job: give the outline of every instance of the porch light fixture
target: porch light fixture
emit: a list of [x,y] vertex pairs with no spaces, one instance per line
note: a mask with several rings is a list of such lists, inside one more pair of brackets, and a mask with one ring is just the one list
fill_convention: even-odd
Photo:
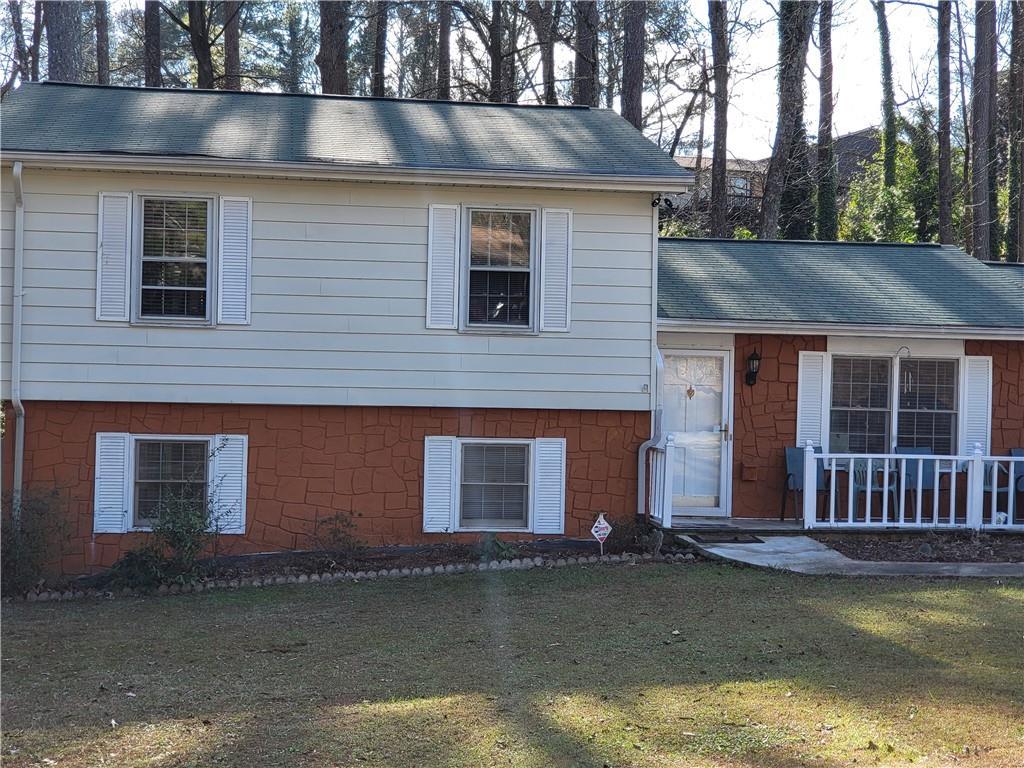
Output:
[[745,383],[749,386],[756,384],[757,376],[759,370],[761,358],[758,352],[756,350],[747,357],[747,369],[745,379]]

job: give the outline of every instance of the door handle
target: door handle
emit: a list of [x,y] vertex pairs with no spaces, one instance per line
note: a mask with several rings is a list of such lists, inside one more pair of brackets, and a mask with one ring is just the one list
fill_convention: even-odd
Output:
[[730,430],[728,424],[723,424],[721,428],[721,432],[723,435],[723,439],[727,442],[732,440]]

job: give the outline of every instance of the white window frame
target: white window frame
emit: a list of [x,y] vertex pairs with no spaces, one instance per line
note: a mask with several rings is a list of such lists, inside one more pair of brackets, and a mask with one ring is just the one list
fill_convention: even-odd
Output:
[[[541,245],[540,236],[542,209],[537,206],[522,206],[471,204],[462,204],[462,220],[460,250],[460,290],[459,331],[467,333],[535,335],[539,333],[540,301],[541,293],[539,284],[540,276]],[[530,322],[526,326],[491,323],[469,323],[469,311],[471,258],[472,216],[473,212],[529,213],[531,218],[530,226],[529,309]]]
[[[498,533],[532,533],[534,526],[534,514],[535,492],[534,483],[535,439],[507,438],[455,438],[456,449],[453,490],[455,519],[453,532]],[[478,526],[462,526],[462,481],[463,447],[467,445],[514,445],[527,447],[527,527],[505,528],[497,528]]]
[[213,470],[213,443],[217,437],[209,435],[202,436],[198,435],[138,434],[131,433],[129,437],[130,441],[130,446],[126,472],[129,484],[127,519],[127,532],[152,532],[152,526],[135,526],[136,481],[136,459],[139,442],[201,442],[207,445],[207,495],[209,499]]
[[[958,357],[947,357],[930,355],[926,356],[922,355],[909,358],[897,358],[893,371],[894,383],[892,395],[893,401],[893,408],[892,445],[894,450],[898,443],[899,405],[899,389],[903,364],[906,360],[956,362],[956,375],[955,382],[956,392],[954,416],[954,432],[950,455],[957,455],[959,450],[961,426],[960,422],[964,393],[964,361]],[[912,409],[908,409],[908,413],[946,413],[946,411],[924,411]]]
[[730,196],[743,197],[751,197],[751,183],[748,177],[736,173],[727,175],[727,181],[728,193]]
[[[895,452],[898,441],[899,395],[898,388],[900,377],[902,361],[907,358],[865,351],[860,353],[847,351],[835,352],[830,351],[826,353],[826,382],[823,388],[823,412],[827,418],[822,437],[824,451],[830,452],[831,427],[833,362],[835,358],[888,358],[892,361],[890,365],[889,402],[889,439],[888,452]],[[958,454],[962,425],[961,421],[965,406],[966,388],[964,378],[966,374],[966,355],[922,354],[908,358],[915,360],[932,360],[955,361],[957,365],[957,380],[956,439],[953,448],[953,455]]]
[[[133,222],[131,263],[132,297],[131,323],[137,325],[145,325],[199,327],[213,326],[216,315],[218,232],[217,196],[208,194],[172,191],[134,191],[133,196]],[[143,256],[144,202],[151,199],[178,200],[201,200],[207,202],[207,234],[206,317],[196,318],[170,316],[150,316],[142,314],[142,268]]]

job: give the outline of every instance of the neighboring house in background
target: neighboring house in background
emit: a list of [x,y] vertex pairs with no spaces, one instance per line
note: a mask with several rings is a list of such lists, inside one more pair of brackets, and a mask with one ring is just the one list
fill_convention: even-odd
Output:
[[[758,207],[763,193],[764,176],[767,168],[767,161],[757,161],[730,158],[726,159],[726,173],[729,206],[739,208]],[[693,174],[692,181],[687,184],[683,193],[670,196],[674,204],[679,207],[688,206],[705,209],[710,198],[712,158],[709,154],[700,158],[700,170],[698,174],[698,157],[685,155],[674,157],[676,163]]]
[[[3,489],[57,486],[68,506],[72,531],[62,561],[67,574],[108,566],[139,541],[164,503],[182,498],[209,499],[224,552],[254,552],[308,547],[319,521],[351,513],[358,536],[375,545],[468,540],[488,530],[511,536],[586,536],[599,511],[615,522],[645,510],[666,528],[695,518],[772,517],[786,477],[785,448],[806,442],[867,457],[909,444],[934,451],[951,493],[952,525],[1020,525],[1024,513],[1006,508],[1005,493],[983,511],[984,467],[1016,472],[1006,452],[1024,442],[1024,319],[1017,282],[951,248],[658,239],[658,197],[692,188],[692,176],[610,110],[26,83],[3,104],[1,397],[11,401],[3,450]],[[844,494],[841,461],[827,454],[831,479]],[[756,351],[761,364],[752,384],[744,383]],[[880,524],[855,510],[851,524]]]

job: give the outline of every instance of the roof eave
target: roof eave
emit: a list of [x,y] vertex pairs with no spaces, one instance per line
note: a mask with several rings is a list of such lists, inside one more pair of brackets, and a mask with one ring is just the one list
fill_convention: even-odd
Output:
[[688,177],[682,174],[678,177],[642,176],[628,176],[609,174],[572,174],[519,171],[416,168],[363,165],[345,165],[328,163],[237,160],[220,158],[44,152],[9,150],[2,153],[4,166],[16,161],[42,168],[97,170],[173,171],[186,174],[253,175],[266,177],[361,181],[384,181],[423,184],[440,184],[533,187],[606,191],[667,192],[684,192]]
[[659,330],[674,331],[694,330],[703,332],[742,333],[754,332],[763,334],[800,335],[888,336],[914,338],[975,339],[1011,340],[1024,341],[1024,329],[1011,327],[958,326],[950,325],[932,326],[799,322],[739,320],[674,319],[659,317],[657,321]]

